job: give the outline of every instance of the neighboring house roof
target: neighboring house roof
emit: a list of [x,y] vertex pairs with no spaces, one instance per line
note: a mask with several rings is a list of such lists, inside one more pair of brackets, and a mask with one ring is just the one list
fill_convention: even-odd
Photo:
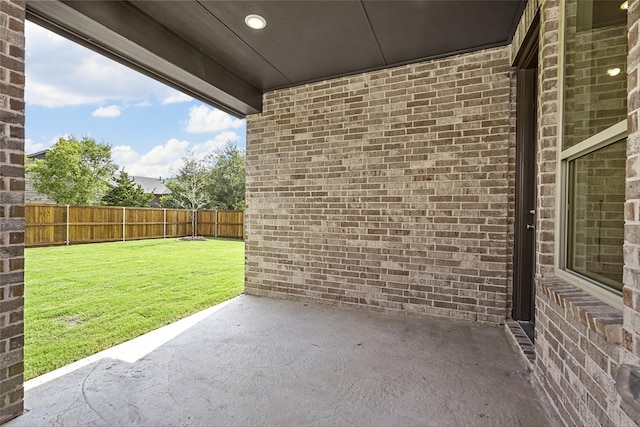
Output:
[[156,178],[136,176],[130,176],[134,181],[134,183],[140,185],[145,193],[149,194],[162,195],[166,195],[172,193],[164,184],[165,180],[160,177]]
[[158,178],[148,177],[135,176],[129,175],[129,177],[134,180],[134,184],[141,186],[145,194],[153,194],[157,196],[167,195],[171,193],[171,191],[164,184],[166,180],[159,177]]
[[49,150],[50,149],[46,149],[34,153],[28,154],[26,156],[27,158],[32,160],[34,159],[38,159],[45,160],[46,158],[46,154]]

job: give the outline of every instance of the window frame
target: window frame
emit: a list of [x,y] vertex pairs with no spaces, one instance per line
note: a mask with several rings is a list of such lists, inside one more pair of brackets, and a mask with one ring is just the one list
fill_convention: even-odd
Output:
[[569,163],[573,160],[598,150],[627,137],[628,133],[627,120],[625,119],[567,149],[564,149],[564,124],[565,58],[566,0],[560,0],[558,35],[558,90],[557,133],[556,166],[556,179],[557,187],[555,204],[556,208],[555,215],[555,273],[557,277],[583,290],[602,301],[618,309],[623,310],[622,293],[572,271],[567,268],[569,226],[568,222],[569,206]]

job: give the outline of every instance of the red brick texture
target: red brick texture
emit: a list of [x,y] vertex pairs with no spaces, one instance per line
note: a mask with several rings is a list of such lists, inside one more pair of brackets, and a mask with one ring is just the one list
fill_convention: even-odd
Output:
[[265,94],[263,113],[247,117],[247,172],[246,293],[412,312],[504,324],[511,264],[509,215],[514,152],[510,135],[511,88],[508,46],[272,92]]
[[25,7],[24,2],[0,0],[0,84],[3,88],[0,92],[0,423],[21,414],[23,409],[23,327],[24,213],[24,57],[24,27]]

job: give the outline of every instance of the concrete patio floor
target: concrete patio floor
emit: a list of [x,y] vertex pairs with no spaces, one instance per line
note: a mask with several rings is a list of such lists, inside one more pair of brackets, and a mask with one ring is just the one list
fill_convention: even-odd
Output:
[[460,322],[378,313],[241,295],[235,299],[55,372],[26,383],[25,414],[9,422],[6,426],[142,425],[146,426],[229,425],[390,425],[485,426],[556,425],[557,421],[547,415],[543,401],[534,393],[524,369],[500,328]]

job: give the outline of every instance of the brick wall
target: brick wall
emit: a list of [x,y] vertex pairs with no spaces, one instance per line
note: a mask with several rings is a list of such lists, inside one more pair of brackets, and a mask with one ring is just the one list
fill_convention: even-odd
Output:
[[634,425],[640,421],[640,417],[632,411],[626,412],[621,406],[621,400],[615,389],[615,379],[621,354],[621,315],[620,311],[598,301],[583,291],[556,278],[548,277],[538,281],[536,307],[535,375],[566,425],[586,426],[609,425]]
[[23,256],[24,242],[24,95],[24,2],[0,0],[0,84],[3,88],[0,92],[0,423],[21,414],[23,407],[23,278],[24,260]]
[[553,275],[555,259],[554,251],[555,247],[556,199],[556,152],[558,144],[558,92],[559,88],[558,77],[558,39],[559,11],[558,0],[541,1],[540,12],[539,58],[538,75],[538,112],[537,157],[537,204],[536,227],[536,276],[541,277],[547,275]]
[[247,117],[247,255],[245,288],[247,293],[408,311],[498,323],[505,322],[511,263],[509,212],[514,150],[509,135],[510,96],[509,49],[505,47],[266,93],[263,113]]
[[[557,95],[563,83],[559,81],[559,34],[560,2],[556,0],[531,0],[529,5],[538,3],[541,22],[539,46],[538,121],[538,167],[537,188],[538,198],[536,268],[536,327],[534,376],[566,425],[637,425],[640,421],[640,415],[622,401],[615,388],[615,378],[620,364],[629,362],[638,364],[637,332],[640,328],[638,309],[638,246],[640,242],[635,236],[640,235],[633,227],[633,221],[639,222],[638,203],[630,198],[640,197],[634,181],[640,174],[635,157],[640,151],[633,148],[640,139],[637,135],[637,112],[630,113],[627,176],[627,199],[625,211],[625,248],[624,299],[626,306],[623,312],[604,303],[577,287],[556,276],[555,265],[555,224],[558,211],[556,205],[557,153],[562,144],[559,137],[558,111],[561,106]],[[574,52],[576,45],[570,45],[568,76],[574,91],[569,91],[569,103],[575,106],[593,96],[606,109],[617,110],[619,100],[602,103],[609,89],[620,97],[618,81],[608,86],[601,86],[592,94],[577,93],[575,63],[587,48],[581,47],[582,52]],[[584,161],[589,163],[584,171],[592,183],[609,186],[607,179],[620,180],[619,173],[626,169],[621,163],[607,164],[601,159],[592,159],[587,156]],[[598,123],[591,121],[594,117],[584,109],[575,117],[568,117],[573,134],[576,125],[582,129],[590,128],[587,132],[598,131]],[[637,46],[638,4],[630,2],[629,21],[629,46]],[[637,54],[632,50],[629,57],[629,100],[637,89]],[[585,208],[595,211],[600,200],[596,193],[594,200],[585,194],[576,194],[577,200],[584,200]],[[593,267],[594,257],[585,249],[579,263]],[[602,33],[587,43],[611,40]],[[618,225],[611,228],[620,229],[620,218],[614,218]],[[620,235],[601,236],[620,240]],[[594,236],[587,233],[583,236],[586,241]],[[607,168],[607,175],[597,171]],[[620,144],[609,149],[620,150]],[[629,110],[636,110],[629,101]],[[622,205],[622,200],[610,201]],[[611,247],[617,246],[619,251],[619,243],[612,243]],[[597,185],[590,186],[597,192]],[[592,225],[598,221],[592,218]]]
[[624,285],[623,294],[624,308],[623,339],[625,350],[622,355],[622,362],[640,365],[640,132],[638,124],[640,119],[640,87],[639,83],[640,61],[640,44],[638,38],[640,23],[640,1],[634,0],[629,2],[628,19],[629,28],[628,86],[628,112],[627,165],[625,219],[624,265],[623,280]]

